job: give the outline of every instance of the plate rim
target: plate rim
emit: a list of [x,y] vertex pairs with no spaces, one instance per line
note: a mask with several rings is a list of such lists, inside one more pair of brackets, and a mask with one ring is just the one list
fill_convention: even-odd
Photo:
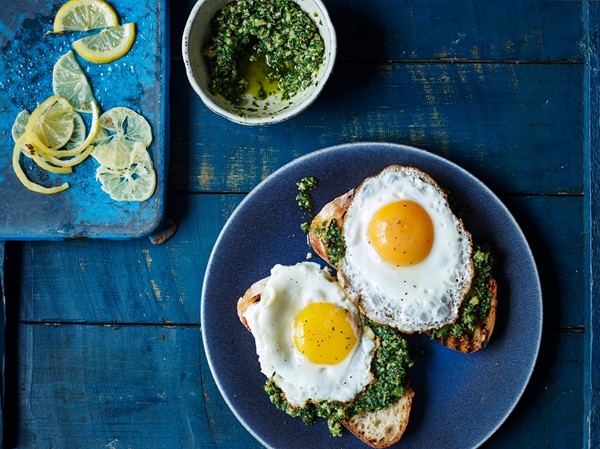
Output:
[[[535,351],[533,351],[523,384],[514,397],[510,406],[504,415],[472,448],[478,448],[497,432],[513,412],[528,386],[538,361],[542,338],[544,313],[543,308],[543,294],[538,270],[534,255],[523,231],[512,214],[504,203],[489,187],[473,174],[445,157],[410,145],[384,142],[365,141],[359,142],[344,143],[326,147],[307,153],[288,162],[268,175],[251,190],[236,207],[224,224],[213,246],[205,269],[201,294],[200,310],[201,328],[204,328],[205,316],[206,291],[208,280],[214,265],[219,246],[227,231],[231,227],[245,207],[255,196],[260,194],[265,185],[278,177],[283,173],[311,159],[318,158],[325,154],[359,148],[371,149],[375,147],[393,151],[403,151],[432,160],[437,163],[451,167],[476,183],[483,192],[493,198],[497,205],[508,219],[522,241],[527,256],[533,267],[533,279],[539,313],[539,317],[535,330],[537,338],[534,343]],[[202,345],[211,374],[222,397],[229,408],[240,423],[260,444],[270,449],[276,449],[255,431],[246,420],[241,417],[221,382],[211,353],[210,346],[206,332],[202,332]]]

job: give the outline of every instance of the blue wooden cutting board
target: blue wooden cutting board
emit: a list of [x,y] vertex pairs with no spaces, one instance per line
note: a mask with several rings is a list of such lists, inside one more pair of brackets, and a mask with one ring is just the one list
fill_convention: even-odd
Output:
[[[149,148],[157,175],[157,186],[154,195],[146,202],[115,202],[101,189],[100,182],[94,178],[98,164],[92,157],[75,167],[74,173],[63,175],[50,174],[39,169],[28,159],[21,162],[30,179],[45,186],[59,185],[66,181],[72,186],[65,191],[54,195],[45,195],[29,191],[19,182],[12,168],[11,157],[14,144],[11,134],[11,128],[18,113],[24,109],[31,111],[52,94],[52,70],[56,60],[72,48],[72,43],[83,36],[99,32],[51,34],[55,14],[65,1],[57,0],[26,0],[21,2],[3,2],[0,18],[0,216],[0,239],[53,239],[87,237],[94,238],[130,238],[148,234],[158,226],[163,218],[167,168],[168,134],[169,29],[168,22],[168,2],[161,0],[146,2],[127,0],[112,3],[121,23],[136,22],[137,36],[132,48],[124,57],[108,64],[95,64],[76,56],[90,83],[96,99],[102,111],[118,106],[128,107],[145,116],[152,128],[153,141]],[[89,130],[91,114],[82,114]]]

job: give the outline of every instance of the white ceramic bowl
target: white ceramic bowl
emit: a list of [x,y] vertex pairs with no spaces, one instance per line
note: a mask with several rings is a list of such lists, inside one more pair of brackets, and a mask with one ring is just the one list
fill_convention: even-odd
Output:
[[211,36],[211,20],[220,9],[233,0],[199,0],[195,5],[190,14],[185,27],[182,40],[182,52],[187,74],[190,84],[208,108],[214,112],[234,122],[246,125],[262,125],[280,122],[298,114],[306,108],[317,98],[324,86],[333,68],[337,49],[337,42],[334,29],[326,9],[321,0],[294,0],[313,20],[318,28],[325,45],[324,61],[316,77],[311,85],[288,100],[270,97],[263,108],[252,107],[247,109],[232,104],[220,95],[214,95],[208,91],[208,84],[210,79],[208,66],[202,52]]

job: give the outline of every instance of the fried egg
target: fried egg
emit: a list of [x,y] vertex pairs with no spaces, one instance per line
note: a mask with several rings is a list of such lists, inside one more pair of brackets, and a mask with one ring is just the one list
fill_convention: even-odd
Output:
[[305,262],[292,266],[277,265],[273,268],[259,300],[248,307],[243,315],[254,337],[261,370],[268,378],[272,378],[284,393],[288,402],[295,407],[311,401],[333,400],[343,402],[352,401],[374,378],[370,370],[372,357],[376,347],[376,337],[370,328],[362,325],[360,313],[354,304],[345,298],[344,293],[326,269],[322,270],[318,264],[311,262]]
[[338,276],[349,298],[358,304],[367,316],[380,324],[393,326],[406,333],[431,330],[453,322],[457,319],[460,305],[469,289],[473,275],[471,238],[461,222],[450,209],[445,193],[427,174],[415,168],[392,166],[365,180],[356,190],[345,217],[343,233],[347,250],[339,268]]

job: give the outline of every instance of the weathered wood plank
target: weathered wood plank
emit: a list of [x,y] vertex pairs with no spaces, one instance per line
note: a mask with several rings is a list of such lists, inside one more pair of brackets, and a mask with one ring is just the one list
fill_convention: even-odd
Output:
[[600,270],[600,171],[600,131],[597,125],[600,118],[600,75],[598,71],[600,67],[600,21],[598,17],[600,13],[600,7],[597,3],[589,2],[584,16],[588,23],[587,35],[590,47],[586,78],[586,147],[585,184],[587,194],[585,208],[586,249],[585,253],[586,289],[586,310],[585,373],[583,386],[585,403],[584,430],[584,440],[588,448],[600,447],[600,283],[598,282]]
[[[19,383],[18,410],[8,410],[19,415],[15,429],[19,448],[48,447],[90,448],[95,447],[129,448],[190,448],[248,449],[261,447],[236,420],[223,401],[210,374],[202,351],[200,333],[197,327],[119,326],[22,324],[19,329],[18,379]],[[508,420],[485,447],[494,448],[507,447],[509,442],[519,441],[519,447],[531,448],[581,447],[582,367],[582,333],[557,333],[545,336],[544,348],[532,383]]]
[[[548,449],[581,448],[583,443],[581,430],[583,397],[581,386],[583,371],[582,349],[584,336],[582,332],[573,333],[567,332],[546,332],[542,338],[542,346],[537,364],[530,382],[522,398],[509,418],[483,447],[485,449],[516,447],[520,449]],[[478,417],[473,417],[475,423]]]
[[357,141],[378,141],[410,144],[446,157],[480,176],[489,186],[502,193],[582,193],[583,102],[582,97],[583,66],[578,64],[378,64],[347,64],[338,64],[321,97],[302,114],[284,123],[259,128],[236,125],[209,111],[187,85],[182,65],[173,66],[172,86],[173,110],[171,117],[172,142],[169,186],[172,191],[192,191],[247,192],[268,174],[296,157],[326,146]]
[[[394,2],[383,0],[373,0],[366,2],[349,2],[345,0],[327,0],[326,5],[337,32],[339,50],[338,61],[435,60],[450,58],[474,60],[549,61],[583,61],[583,50],[580,42],[582,34],[581,4],[577,2],[545,1],[541,0],[508,0],[501,2],[490,0],[419,1],[413,0]],[[196,0],[188,0],[187,5],[172,7],[172,25],[173,29],[172,50],[173,55],[181,55],[181,37],[186,19]]]
[[582,34],[581,5],[532,0],[522,1],[516,0],[499,3],[492,1],[459,1],[447,2],[440,0],[426,2],[415,0],[392,2],[381,0],[349,3],[343,0],[327,1],[327,6],[337,31],[340,42],[340,59],[346,60],[399,59],[436,59],[451,58],[475,60],[533,60],[537,61],[582,60],[582,49],[578,43]]
[[[171,216],[180,226],[174,237],[162,246],[154,246],[146,239],[118,242],[80,241],[64,242],[29,242],[22,245],[22,261],[11,254],[12,269],[21,270],[20,319],[26,321],[118,323],[167,323],[198,324],[202,281],[209,254],[222,226],[243,195],[172,195],[170,206]],[[560,326],[579,327],[584,324],[583,281],[583,197],[505,197],[507,204],[524,229],[538,263],[543,287],[546,325],[554,329]],[[231,292],[235,296],[244,292]]]
[[44,447],[77,448],[211,448],[232,447],[261,448],[237,421],[220,396],[203,355],[199,327],[121,326],[47,325],[20,325],[19,333],[18,378],[20,389],[9,394],[18,393],[18,409],[8,412],[17,414],[18,420],[14,422],[16,435],[7,435],[21,448]]
[[585,322],[586,310],[584,298],[585,294],[584,266],[583,262],[585,230],[583,220],[584,197],[509,197],[503,199],[523,230],[532,250],[538,269],[542,290],[544,310],[544,326],[549,329],[561,327],[581,328]]
[[21,269],[20,314],[22,320],[61,322],[67,321],[113,323],[168,323],[199,324],[200,295],[205,267],[215,240],[226,218],[241,199],[242,195],[202,195],[198,196],[178,196],[176,203],[171,204],[172,217],[180,224],[179,230],[171,240],[160,246],[153,245],[147,238],[124,241],[106,241],[84,240],[65,242],[46,242],[24,243],[21,261],[14,255],[10,264],[17,264],[15,270]]

